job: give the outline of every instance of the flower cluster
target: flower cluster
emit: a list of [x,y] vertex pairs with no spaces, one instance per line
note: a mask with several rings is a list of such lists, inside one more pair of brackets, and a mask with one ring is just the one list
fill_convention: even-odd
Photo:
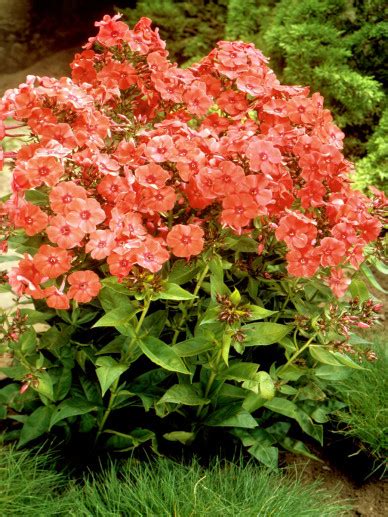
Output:
[[[172,257],[190,258],[198,255],[212,243],[225,231],[253,236],[253,228],[261,228],[287,246],[286,259],[289,274],[308,278],[318,273],[324,276],[336,295],[342,295],[349,284],[349,272],[362,264],[364,246],[378,237],[381,225],[372,212],[375,207],[369,198],[352,190],[349,184],[351,165],[341,153],[343,134],[334,124],[320,94],[309,95],[308,88],[282,85],[268,66],[266,58],[251,44],[223,41],[203,60],[187,69],[181,69],[169,61],[165,45],[148,19],[142,18],[132,30],[117,17],[106,16],[97,25],[98,33],[72,61],[72,79],[29,76],[24,84],[5,93],[0,105],[0,116],[6,122],[12,116],[17,131],[23,128],[24,144],[18,152],[3,157],[13,166],[12,195],[0,208],[0,216],[7,219],[8,235],[23,230],[26,235],[39,237],[40,244],[33,256],[27,253],[8,277],[14,292],[46,300],[49,307],[67,309],[71,299],[85,304],[99,293],[101,276],[107,272],[121,279],[126,278],[134,267],[155,273]],[[259,254],[266,244],[256,233]],[[13,134],[9,126],[2,134]]]

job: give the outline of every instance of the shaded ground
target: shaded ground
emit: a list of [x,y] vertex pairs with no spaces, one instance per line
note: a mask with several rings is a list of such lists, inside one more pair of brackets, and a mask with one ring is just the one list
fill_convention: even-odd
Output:
[[326,460],[322,462],[307,460],[300,456],[286,453],[286,463],[291,467],[296,467],[298,473],[303,480],[307,482],[313,481],[317,479],[321,479],[325,488],[337,492],[342,500],[350,501],[354,506],[354,510],[349,513],[349,517],[384,517],[388,515],[388,480],[374,480],[360,485],[352,480],[330,461]]

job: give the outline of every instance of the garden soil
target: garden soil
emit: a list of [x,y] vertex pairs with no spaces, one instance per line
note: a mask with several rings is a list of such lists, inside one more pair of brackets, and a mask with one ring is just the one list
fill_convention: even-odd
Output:
[[[299,456],[286,454],[286,463],[292,468],[296,467],[298,474],[307,482],[321,478],[326,489],[337,490],[340,499],[354,502],[354,509],[348,517],[384,517],[388,515],[388,481],[380,480],[375,480],[361,484],[355,482],[330,461],[317,462],[311,460],[307,461]],[[16,87],[25,80],[27,75],[50,76],[59,77],[70,74],[69,64],[78,49],[73,48],[63,50],[37,62],[29,67],[10,74],[1,74],[0,79],[0,96],[8,89]],[[8,174],[1,174],[0,179],[0,195],[7,194],[9,179]],[[8,305],[4,295],[0,295],[0,306]],[[383,322],[387,325],[387,319]],[[377,293],[381,298],[381,293]]]
[[386,517],[388,514],[388,480],[382,480],[376,479],[359,484],[352,479],[330,461],[324,459],[322,462],[311,460],[306,460],[300,456],[288,453],[285,458],[286,464],[293,469],[295,467],[299,477],[306,482],[311,482],[319,479],[323,482],[323,487],[328,489],[337,493],[340,500],[353,505],[353,510],[347,515],[350,517]]

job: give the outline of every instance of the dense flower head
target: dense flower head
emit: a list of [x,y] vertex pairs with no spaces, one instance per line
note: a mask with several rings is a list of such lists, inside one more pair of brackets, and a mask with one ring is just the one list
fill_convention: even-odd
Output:
[[[382,225],[373,213],[375,203],[364,194],[351,190],[349,174],[353,168],[341,152],[344,135],[335,125],[318,92],[310,96],[307,87],[281,85],[262,53],[249,43],[221,41],[208,56],[185,70],[170,62],[164,43],[145,17],[131,30],[115,15],[96,23],[98,34],[90,39],[71,64],[72,77],[59,79],[31,76],[17,88],[7,91],[0,103],[2,136],[7,135],[7,118],[12,117],[27,136],[18,152],[1,154],[13,168],[12,195],[0,209],[8,216],[10,231],[41,239],[35,253],[24,257],[9,275],[14,292],[47,299],[49,307],[67,309],[71,299],[85,304],[99,294],[100,278],[109,273],[123,280],[135,266],[157,274],[166,262],[180,256],[188,260],[211,248],[221,248],[225,235],[246,235],[256,240],[260,254],[266,253],[260,234],[272,235],[291,275],[305,278],[319,274],[339,297],[346,291],[351,273],[362,264],[364,247],[378,236]],[[84,270],[76,256],[85,256],[85,263],[93,263],[94,271]]]

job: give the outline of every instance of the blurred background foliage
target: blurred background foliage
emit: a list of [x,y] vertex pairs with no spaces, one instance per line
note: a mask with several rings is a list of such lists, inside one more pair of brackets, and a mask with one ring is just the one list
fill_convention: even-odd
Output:
[[171,59],[186,67],[207,54],[219,40],[242,40],[255,43],[270,59],[270,65],[283,83],[309,85],[312,92],[318,91],[324,96],[326,105],[332,112],[336,122],[346,134],[345,151],[347,157],[356,163],[355,183],[358,188],[366,189],[371,183],[381,189],[388,190],[388,144],[386,139],[388,126],[387,93],[388,10],[380,0],[191,0],[138,0],[135,8],[120,9],[127,24],[132,25],[142,16],[147,16],[159,27],[162,38],[166,40]]

